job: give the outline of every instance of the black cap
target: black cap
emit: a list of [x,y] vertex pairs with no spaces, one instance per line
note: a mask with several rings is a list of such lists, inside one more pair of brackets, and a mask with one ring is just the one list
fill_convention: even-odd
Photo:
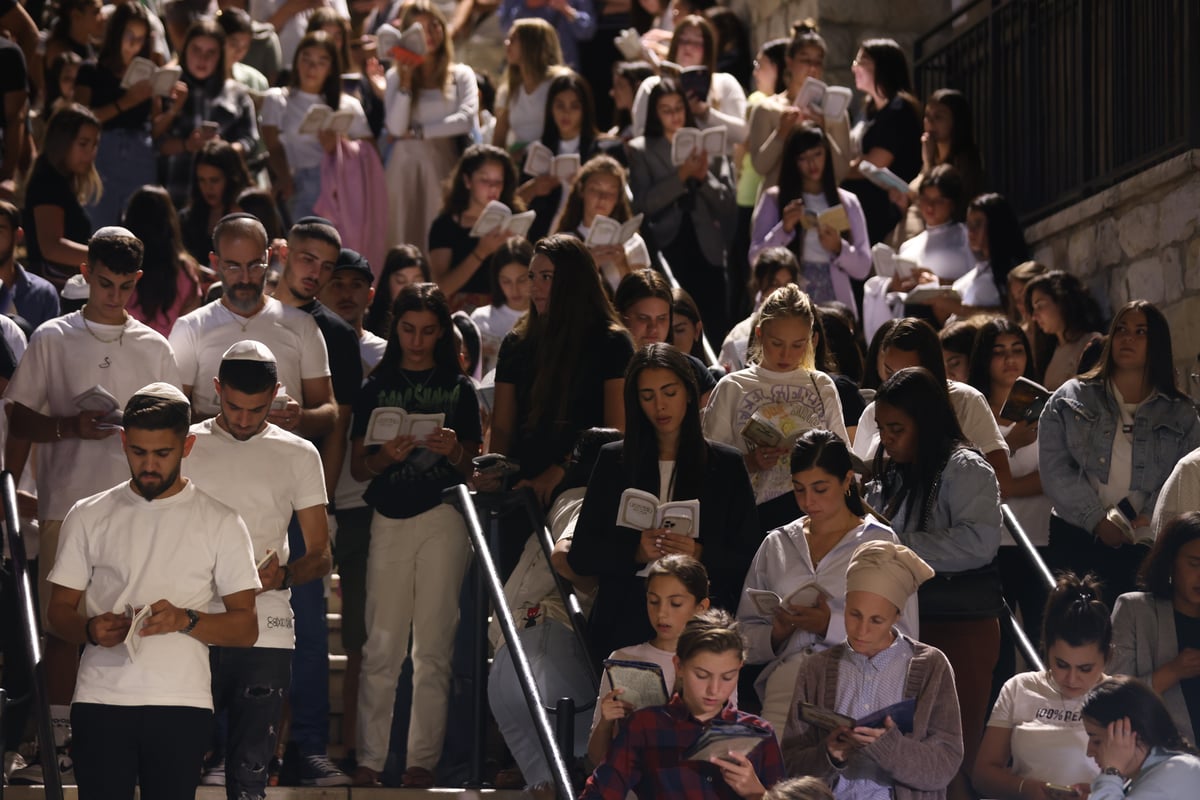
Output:
[[300,225],[313,224],[326,225],[324,226],[335,227],[331,221],[320,216],[310,215],[301,218],[295,221],[293,227]]
[[366,258],[356,251],[348,248],[342,248],[339,253],[338,257],[333,270],[335,273],[346,270],[355,271],[361,274],[369,281],[373,281],[374,277],[370,265]]

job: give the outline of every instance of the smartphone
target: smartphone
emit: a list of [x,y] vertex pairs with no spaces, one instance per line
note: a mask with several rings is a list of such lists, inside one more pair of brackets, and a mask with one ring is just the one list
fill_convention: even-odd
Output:
[[1125,518],[1131,522],[1135,519],[1137,515],[1128,498],[1124,498],[1116,504],[1117,508]]
[[667,529],[672,533],[691,536],[693,523],[691,518],[687,517],[665,517],[663,523],[663,527]]
[[200,128],[206,138],[213,138],[219,135],[220,129],[218,123],[211,121],[206,121],[201,123]]
[[1080,796],[1077,790],[1068,786],[1047,783],[1044,787],[1045,794],[1052,800],[1077,800]]

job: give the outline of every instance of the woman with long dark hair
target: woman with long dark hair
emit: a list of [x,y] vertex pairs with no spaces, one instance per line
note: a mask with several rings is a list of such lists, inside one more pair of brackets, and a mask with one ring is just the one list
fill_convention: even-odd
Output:
[[364,327],[378,335],[385,336],[388,329],[392,305],[404,287],[415,283],[428,282],[432,280],[430,267],[426,256],[418,246],[410,244],[402,244],[392,247],[387,254],[376,287],[376,293],[368,309]]
[[1024,307],[1034,326],[1033,338],[1035,362],[1043,377],[1043,384],[1052,391],[1095,364],[1103,340],[1101,311],[1086,286],[1075,276],[1064,271],[1055,270],[1035,276],[1024,287]]
[[[657,344],[644,347],[634,355],[625,374],[623,397],[627,427],[624,441],[605,446],[595,467],[567,561],[576,574],[599,577],[599,590],[589,626],[593,653],[605,653],[652,638],[635,572],[661,556],[679,553],[697,558],[708,569],[714,605],[730,608],[735,607],[748,566],[759,543],[753,493],[739,452],[704,438],[700,425],[699,393],[692,368],[683,354],[670,345]],[[614,523],[624,490],[638,488],[664,501],[700,499],[699,518],[641,530]]]
[[228,142],[216,140],[205,143],[194,157],[191,167],[192,175],[187,205],[179,211],[179,223],[185,248],[198,263],[207,263],[209,254],[212,250],[212,231],[219,220],[232,211],[240,193],[250,187],[251,180],[242,158]]
[[1170,327],[1164,315],[1151,303],[1137,299],[1126,304],[1115,315],[1100,363],[1084,375],[1067,381],[1048,400],[1040,418],[1038,444],[1043,488],[1053,503],[1047,562],[1051,569],[1068,569],[1078,574],[1094,571],[1104,581],[1106,601],[1133,589],[1136,572],[1147,551],[1143,542],[1152,539],[1148,527],[1158,493],[1175,463],[1200,444],[1200,420],[1190,400],[1176,385]]
[[[634,216],[628,197],[628,172],[620,162],[608,155],[597,155],[586,162],[575,177],[561,214],[558,219],[555,232],[572,233],[586,240],[597,217],[602,215],[622,224]],[[624,244],[595,245],[589,248],[609,288],[614,292],[622,278],[636,270],[650,267],[651,260],[646,243],[640,233],[635,232]]]
[[175,320],[199,306],[201,285],[198,264],[183,246],[178,216],[166,190],[158,186],[145,186],[135,192],[129,200],[121,223],[143,242],[144,250],[142,275],[125,307],[132,316],[150,326],[164,336],[168,336]]

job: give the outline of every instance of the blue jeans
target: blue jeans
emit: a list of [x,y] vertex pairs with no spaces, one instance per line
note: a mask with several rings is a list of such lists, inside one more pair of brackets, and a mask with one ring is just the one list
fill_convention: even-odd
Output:
[[144,186],[157,183],[157,154],[151,141],[149,133],[130,129],[103,130],[99,143],[95,165],[103,183],[103,192],[98,201],[87,208],[94,228],[119,224],[127,202],[133,193]]
[[304,217],[314,215],[314,207],[320,195],[321,187],[321,166],[292,170],[294,192],[289,202],[289,211],[292,223]]
[[213,698],[216,709],[228,711],[228,731],[225,748],[226,792],[228,800],[264,800],[268,779],[268,766],[275,751],[284,696],[290,683],[292,650],[278,648],[238,648],[212,646],[210,650]]
[[[295,618],[295,649],[292,656],[292,678],[289,696],[292,716],[290,736],[302,756],[323,755],[327,752],[329,732],[329,663],[328,632],[323,580],[314,580],[292,589],[291,603]],[[306,547],[298,524],[294,515],[288,531],[291,562],[305,555]]]

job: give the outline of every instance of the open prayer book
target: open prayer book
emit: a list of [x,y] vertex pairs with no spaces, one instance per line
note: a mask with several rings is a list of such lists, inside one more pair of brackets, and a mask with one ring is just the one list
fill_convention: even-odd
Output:
[[635,28],[628,28],[620,31],[618,36],[613,38],[613,42],[626,61],[633,61],[646,60],[645,50],[640,35]]
[[771,615],[782,606],[795,607],[816,607],[819,597],[824,596],[828,598],[830,594],[814,582],[810,581],[805,583],[794,591],[786,598],[782,598],[773,591],[747,588],[746,591],[759,613],[765,616]]
[[498,230],[506,230],[510,235],[526,237],[536,217],[536,212],[531,210],[515,214],[505,205],[499,201],[493,200],[488,203],[476,221],[470,232],[470,236],[479,238]]
[[885,191],[893,189],[906,195],[910,190],[908,183],[886,167],[879,167],[864,159],[859,162],[858,169],[866,179]]
[[136,661],[144,640],[140,633],[151,613],[151,606],[147,604],[136,610],[131,604],[126,604],[125,611],[125,616],[131,620],[131,624],[124,640],[125,645],[132,661]]
[[660,71],[663,77],[674,80],[685,95],[693,94],[701,100],[706,100],[711,92],[712,76],[710,70],[702,65],[684,67],[678,63],[664,60],[660,62]]
[[692,746],[684,754],[684,759],[707,762],[714,758],[730,761],[728,753],[732,752],[745,757],[764,741],[774,736],[770,731],[742,723],[735,723],[713,720]]
[[138,57],[133,58],[126,70],[121,83],[121,89],[128,89],[144,80],[152,81],[153,92],[155,96],[164,97],[169,96],[175,84],[180,78],[183,70],[177,66],[171,66],[157,67],[154,62],[143,57]]
[[790,447],[811,427],[791,416],[779,416],[773,417],[764,412],[764,409],[758,409],[742,428],[741,434],[745,440],[759,447]]
[[654,663],[614,659],[605,659],[603,664],[611,686],[615,689],[620,688],[624,690],[619,698],[632,704],[635,710],[648,707],[665,705],[671,698],[660,666]]
[[722,155],[726,152],[727,130],[725,126],[721,125],[702,130],[690,127],[684,127],[676,131],[672,144],[671,156],[673,165],[678,166],[684,163],[691,156],[694,151],[703,150],[710,158]]
[[556,156],[550,148],[538,141],[534,141],[527,147],[525,161],[522,169],[525,174],[536,177],[547,175],[553,175],[566,183],[580,170],[581,160],[579,153],[565,154]]
[[378,407],[372,411],[364,440],[365,445],[377,445],[390,441],[399,436],[411,436],[419,439],[443,427],[445,415],[441,413],[420,414],[406,412],[403,408],[389,407]]
[[897,277],[904,279],[911,278],[915,270],[919,268],[919,264],[913,260],[900,257],[893,248],[881,242],[872,246],[871,251],[873,264],[877,275],[888,278]]
[[631,528],[640,531],[658,528],[668,528],[672,532],[698,538],[700,501],[697,499],[659,502],[656,496],[648,492],[633,488],[628,488],[622,493],[619,504],[616,525]]
[[123,420],[123,411],[117,398],[101,385],[97,384],[77,396],[73,400],[75,407],[82,411],[92,411],[101,412],[102,416],[97,421],[97,427],[103,430],[119,428]]
[[394,62],[415,66],[420,65],[424,60],[426,53],[426,45],[423,28],[420,23],[415,22],[402,32],[390,24],[385,24],[380,27],[377,34],[377,49],[379,53],[390,55]]
[[341,135],[347,135],[354,122],[355,114],[349,110],[334,111],[331,107],[318,103],[309,108],[299,126],[298,133],[303,134],[316,134],[322,131],[330,130]]
[[858,719],[805,702],[799,702],[799,716],[802,721],[826,730],[832,730],[843,727],[852,729],[858,727],[883,728],[887,717],[891,717],[894,724],[905,734],[912,733],[915,708],[915,698],[908,698],[859,718]]
[[847,213],[842,205],[838,204],[818,213],[806,210],[800,221],[801,227],[808,229],[822,225],[826,225],[840,232],[850,231],[850,223]]
[[618,245],[623,245],[631,239],[640,229],[644,215],[639,213],[623,223],[603,215],[596,215],[585,240],[585,246],[592,247]]
[[962,298],[960,293],[951,286],[934,283],[926,283],[917,285],[906,294],[904,303],[916,305],[930,305],[936,300],[944,298],[957,300],[961,302]]
[[827,118],[836,119],[845,114],[851,102],[853,94],[849,88],[837,86],[829,86],[816,78],[807,77],[796,98],[794,105],[801,109],[811,109]]

